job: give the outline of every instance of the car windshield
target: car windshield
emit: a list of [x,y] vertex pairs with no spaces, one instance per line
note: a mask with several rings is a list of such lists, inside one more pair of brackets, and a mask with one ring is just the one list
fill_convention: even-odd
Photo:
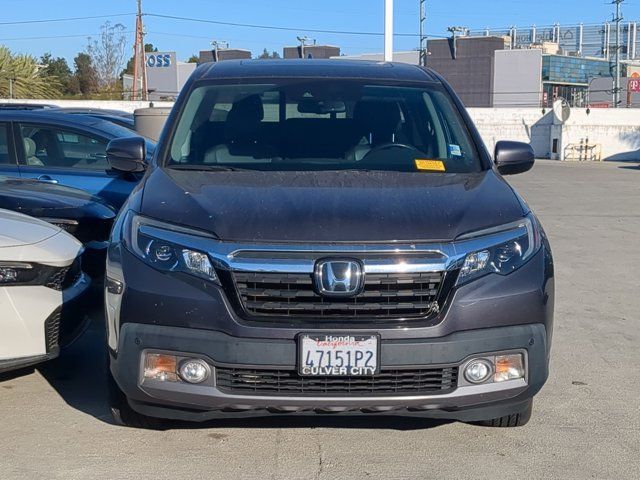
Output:
[[310,80],[293,79],[261,84],[205,84],[194,89],[183,107],[164,166],[179,169],[289,171],[352,170],[416,171],[465,173],[481,171],[482,167],[476,149],[463,120],[447,92],[435,83],[420,87],[380,84],[355,80]]

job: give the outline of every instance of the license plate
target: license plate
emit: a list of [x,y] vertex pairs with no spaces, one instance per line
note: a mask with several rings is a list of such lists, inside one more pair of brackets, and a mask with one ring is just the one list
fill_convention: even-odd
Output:
[[379,372],[379,358],[378,351],[379,339],[377,335],[318,335],[302,334],[299,338],[299,374],[303,376],[370,376]]

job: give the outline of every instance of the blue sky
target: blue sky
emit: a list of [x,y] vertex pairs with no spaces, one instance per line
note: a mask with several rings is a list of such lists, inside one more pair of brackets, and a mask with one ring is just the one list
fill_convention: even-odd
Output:
[[[318,2],[291,0],[143,0],[143,11],[151,13],[233,22],[292,27],[300,31],[277,31],[216,25],[150,17],[145,17],[147,39],[162,50],[176,51],[179,59],[185,59],[202,49],[208,48],[212,39],[227,40],[233,47],[249,49],[258,54],[264,48],[281,52],[284,45],[295,45],[297,35],[310,28],[336,30],[365,31],[383,31],[383,0],[322,0]],[[136,0],[0,0],[2,14],[0,18],[0,42],[16,52],[23,52],[38,56],[45,52],[52,52],[54,56],[65,56],[70,62],[77,52],[85,49],[88,35],[96,36],[106,19],[12,25],[5,22],[134,13]],[[474,28],[543,25],[555,23],[594,23],[610,19],[614,8],[605,0],[428,0],[428,34],[445,35],[447,26],[458,25]],[[340,46],[345,54],[380,52],[383,48],[381,37],[308,33],[319,42]],[[395,0],[396,32],[416,33],[418,29],[418,0]],[[623,6],[626,19],[640,19],[640,2],[633,0]],[[396,38],[396,50],[411,49],[417,46],[416,38]],[[134,27],[134,16],[128,15],[111,18],[112,23],[123,23],[131,33]],[[24,39],[26,37],[46,37],[69,36],[65,38]],[[129,49],[134,34],[129,33]]]

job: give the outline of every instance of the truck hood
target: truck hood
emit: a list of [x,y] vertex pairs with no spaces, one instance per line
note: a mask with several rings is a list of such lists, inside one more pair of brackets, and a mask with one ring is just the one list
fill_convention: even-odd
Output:
[[53,217],[78,220],[83,218],[114,219],[116,214],[114,210],[99,198],[81,190],[60,185],[49,184],[33,180],[0,177],[0,208],[14,211],[36,217]]
[[518,220],[525,214],[518,198],[506,182],[492,171],[469,174],[408,173],[375,171],[281,172],[217,172],[185,171],[157,168],[146,178],[141,209],[143,215],[171,223],[187,226],[211,232],[223,240],[255,242],[350,242],[354,243],[440,241],[452,240],[461,234]]

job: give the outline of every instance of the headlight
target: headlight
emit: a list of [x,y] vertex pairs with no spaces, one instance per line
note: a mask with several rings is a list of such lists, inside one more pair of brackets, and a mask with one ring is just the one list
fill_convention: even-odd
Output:
[[35,280],[38,276],[38,272],[34,270],[34,266],[32,264],[20,262],[0,262],[0,286],[29,284]]
[[539,228],[534,217],[530,215],[520,221],[510,224],[461,237],[461,241],[469,240],[470,246],[474,240],[495,236],[499,243],[489,247],[476,250],[467,254],[461,266],[457,282],[458,285],[465,283],[490,273],[494,273],[502,275],[507,275],[520,267],[525,263],[539,250],[541,243]]
[[130,213],[125,220],[124,242],[128,249],[140,259],[153,268],[164,272],[185,273],[210,281],[218,282],[218,277],[207,253],[190,246],[190,240],[205,240],[206,238],[191,230],[163,223]]

